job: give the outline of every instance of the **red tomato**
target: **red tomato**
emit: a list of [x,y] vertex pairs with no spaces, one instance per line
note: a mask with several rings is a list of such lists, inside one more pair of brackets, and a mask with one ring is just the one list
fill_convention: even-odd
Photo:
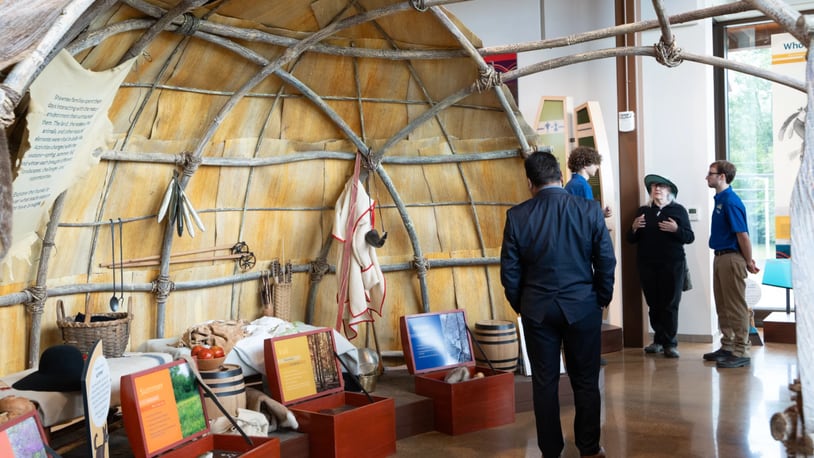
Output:
[[224,349],[220,346],[214,345],[209,348],[213,351],[214,358],[224,357],[225,355]]
[[191,350],[191,354],[192,356],[196,356],[200,351],[201,350],[205,348],[207,348],[201,345],[194,345]]
[[203,348],[197,353],[196,357],[199,359],[210,359],[214,358],[214,354],[210,348]]

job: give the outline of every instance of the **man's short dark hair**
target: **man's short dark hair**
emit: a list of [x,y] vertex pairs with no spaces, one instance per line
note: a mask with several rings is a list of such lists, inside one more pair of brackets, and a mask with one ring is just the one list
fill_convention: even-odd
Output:
[[732,163],[726,160],[718,160],[710,165],[711,168],[715,168],[717,172],[725,175],[726,183],[731,184],[735,177],[737,172],[736,166]]
[[575,173],[585,167],[596,164],[597,165],[601,164],[601,156],[596,149],[588,146],[579,146],[570,153],[568,160],[568,167],[571,172]]
[[527,178],[531,181],[532,185],[536,187],[558,183],[561,183],[562,176],[559,163],[554,155],[548,152],[542,152],[538,151],[531,154],[525,161],[525,169]]

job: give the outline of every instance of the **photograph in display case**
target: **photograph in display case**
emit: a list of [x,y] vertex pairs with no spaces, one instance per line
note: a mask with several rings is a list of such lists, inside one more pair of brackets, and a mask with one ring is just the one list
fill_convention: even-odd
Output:
[[150,369],[122,376],[121,385],[122,419],[135,458],[183,458],[211,453],[230,456],[275,458],[280,456],[280,439],[266,436],[248,436],[241,434],[211,434],[201,389],[201,383],[189,363],[183,360],[176,360]]
[[437,369],[457,366],[473,360],[464,315],[455,313],[446,314],[438,314],[416,315],[406,322],[413,355],[413,361],[416,372],[428,369]]

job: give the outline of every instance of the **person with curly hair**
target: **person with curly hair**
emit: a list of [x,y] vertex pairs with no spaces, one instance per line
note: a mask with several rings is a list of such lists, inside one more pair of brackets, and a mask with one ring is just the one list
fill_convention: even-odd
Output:
[[[570,153],[568,160],[568,166],[572,173],[572,177],[565,186],[565,190],[571,194],[585,198],[589,200],[594,200],[593,192],[588,180],[598,172],[601,162],[601,155],[594,148],[587,146],[579,146]],[[611,211],[610,207],[606,206],[603,211],[606,218],[611,216]]]

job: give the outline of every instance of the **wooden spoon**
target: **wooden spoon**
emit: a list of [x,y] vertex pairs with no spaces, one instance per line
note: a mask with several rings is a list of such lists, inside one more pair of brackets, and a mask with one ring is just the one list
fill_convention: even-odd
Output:
[[115,225],[113,219],[110,219],[111,237],[112,254],[113,272],[113,294],[109,302],[110,308],[113,312],[117,311],[119,306],[119,300],[116,294],[116,272],[115,265],[116,261],[115,254]]
[[119,255],[120,261],[120,283],[121,295],[119,301],[124,306],[124,270],[123,247],[123,223],[121,218],[118,218],[119,228],[119,239],[120,251]]

